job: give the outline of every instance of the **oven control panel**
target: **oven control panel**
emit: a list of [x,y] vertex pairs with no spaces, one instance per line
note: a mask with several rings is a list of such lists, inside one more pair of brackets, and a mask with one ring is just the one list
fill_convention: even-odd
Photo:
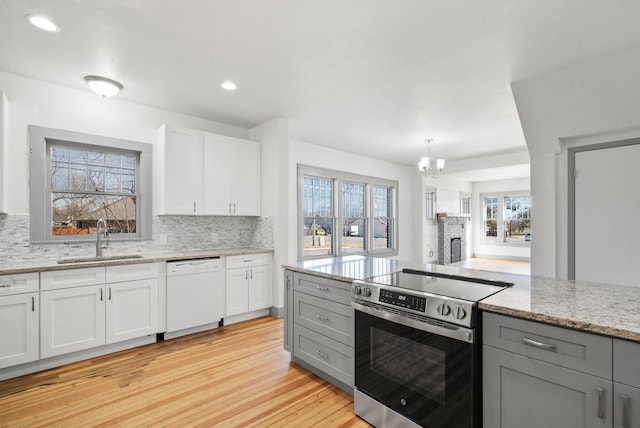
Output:
[[430,318],[468,327],[474,327],[475,321],[474,302],[425,293],[398,291],[398,287],[389,287],[372,284],[360,284],[352,285],[352,297],[356,300],[361,300],[379,304],[385,306],[394,307],[400,310],[425,316]]

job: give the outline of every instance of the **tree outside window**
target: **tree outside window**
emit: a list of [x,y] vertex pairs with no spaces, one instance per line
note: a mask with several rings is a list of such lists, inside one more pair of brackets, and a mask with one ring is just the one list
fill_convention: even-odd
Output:
[[517,243],[528,243],[531,239],[531,199],[530,195],[508,194],[510,195],[494,195],[482,196],[483,204],[484,208],[483,213],[483,222],[484,226],[483,239],[490,242]]

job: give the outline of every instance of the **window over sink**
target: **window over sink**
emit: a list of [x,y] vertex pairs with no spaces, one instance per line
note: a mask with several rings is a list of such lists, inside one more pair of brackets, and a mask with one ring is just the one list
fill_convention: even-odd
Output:
[[29,130],[30,140],[30,190],[31,242],[49,242],[91,240],[95,238],[98,219],[104,218],[111,239],[151,238],[151,146],[147,144],[110,138],[31,126]]

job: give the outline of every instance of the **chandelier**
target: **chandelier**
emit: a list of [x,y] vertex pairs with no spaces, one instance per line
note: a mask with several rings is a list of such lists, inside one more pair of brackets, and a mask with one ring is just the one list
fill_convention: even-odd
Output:
[[438,178],[444,167],[445,161],[444,159],[437,159],[436,164],[436,168],[437,172],[434,172],[431,162],[432,159],[430,153],[430,143],[434,140],[430,139],[426,139],[425,141],[427,144],[427,157],[422,157],[420,161],[418,166],[423,178]]

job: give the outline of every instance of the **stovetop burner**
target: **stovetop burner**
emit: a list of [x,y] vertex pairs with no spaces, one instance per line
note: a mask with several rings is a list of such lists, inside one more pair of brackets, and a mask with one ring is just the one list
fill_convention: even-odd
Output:
[[495,293],[513,285],[513,283],[491,280],[420,271],[411,269],[404,269],[404,270],[365,279],[366,282],[433,294],[443,296],[476,302],[490,296]]

